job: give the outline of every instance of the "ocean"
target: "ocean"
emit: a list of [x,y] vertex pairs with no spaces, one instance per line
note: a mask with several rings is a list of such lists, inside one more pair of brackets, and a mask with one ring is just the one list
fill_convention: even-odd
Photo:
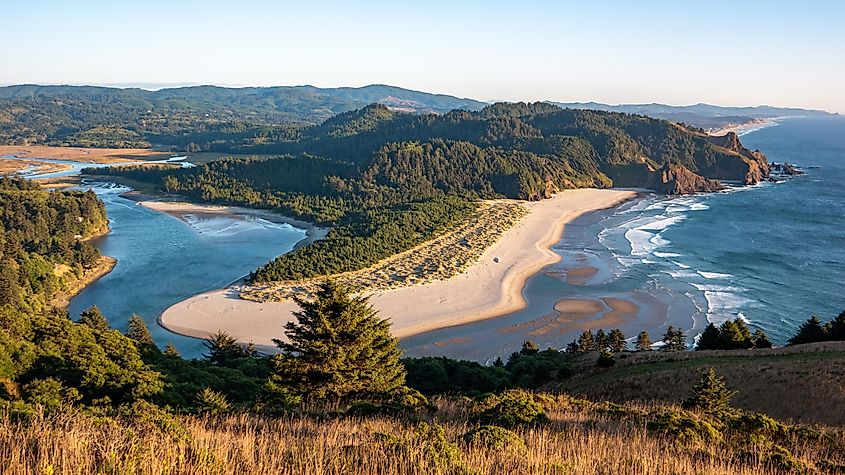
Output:
[[531,339],[543,347],[562,348],[585,328],[620,328],[632,339],[639,331],[648,330],[653,340],[658,341],[669,324],[686,330],[690,345],[710,321],[719,324],[728,319],[743,318],[751,327],[765,330],[775,344],[784,345],[801,323],[814,314],[827,321],[845,309],[845,142],[845,117],[787,119],[746,133],[740,138],[746,147],[763,151],[771,162],[789,162],[804,169],[807,174],[776,183],[733,187],[725,192],[670,198],[649,194],[615,209],[586,214],[568,225],[560,242],[553,248],[563,259],[527,281],[523,294],[529,304],[525,309],[502,317],[421,334],[401,341],[409,356],[441,355],[487,362],[518,350],[523,340]]

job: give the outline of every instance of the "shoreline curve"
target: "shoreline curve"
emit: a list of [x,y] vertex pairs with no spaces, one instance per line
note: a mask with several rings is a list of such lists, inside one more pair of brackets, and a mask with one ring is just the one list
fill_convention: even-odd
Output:
[[[369,301],[384,318],[390,318],[392,334],[400,339],[430,331],[498,317],[523,309],[527,304],[522,294],[526,281],[543,268],[560,260],[560,256],[551,249],[562,237],[566,224],[586,213],[614,207],[637,197],[637,191],[607,189],[579,189],[564,191],[549,199],[523,203],[531,211],[518,225],[505,232],[498,241],[485,250],[477,262],[463,273],[449,279],[373,293]],[[242,343],[252,343],[262,352],[275,352],[274,338],[283,338],[283,325],[294,318],[292,313],[298,309],[292,301],[262,303],[239,299],[237,289],[228,287],[202,293],[179,302],[164,310],[157,318],[159,325],[176,334],[197,338],[206,338],[221,329]]]

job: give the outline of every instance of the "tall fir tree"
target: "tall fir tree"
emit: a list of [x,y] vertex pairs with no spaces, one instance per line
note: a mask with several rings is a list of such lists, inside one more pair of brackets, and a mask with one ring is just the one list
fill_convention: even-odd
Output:
[[154,346],[154,342],[150,333],[143,319],[138,314],[133,314],[128,321],[128,327],[125,336],[126,336],[132,339],[140,346]]
[[79,323],[86,325],[96,330],[104,331],[109,329],[109,323],[98,307],[95,305],[81,311]]
[[706,327],[698,339],[695,349],[696,351],[707,350],[712,350],[719,349],[721,344],[721,331],[711,322]]
[[618,328],[611,331],[608,336],[608,347],[611,352],[618,353],[626,350],[627,344],[624,333]]
[[338,402],[357,398],[380,397],[404,388],[406,371],[400,361],[401,351],[398,347],[398,340],[391,335],[389,321],[379,318],[366,297],[352,296],[347,288],[330,280],[321,283],[312,300],[294,298],[301,310],[294,313],[296,320],[285,325],[287,341],[273,340],[283,352],[273,357],[274,372],[270,382],[271,387],[280,388],[306,400]]
[[687,398],[681,406],[685,409],[699,410],[705,413],[719,417],[732,412],[730,405],[730,401],[736,393],[728,388],[723,378],[719,377],[713,368],[708,368],[703,372],[699,381],[695,384]]
[[824,341],[827,337],[827,333],[821,322],[815,314],[812,317],[801,325],[797,333],[787,342],[791,345],[803,344]]
[[638,335],[636,340],[635,349],[638,351],[650,351],[652,343],[651,339],[647,331],[641,331]]

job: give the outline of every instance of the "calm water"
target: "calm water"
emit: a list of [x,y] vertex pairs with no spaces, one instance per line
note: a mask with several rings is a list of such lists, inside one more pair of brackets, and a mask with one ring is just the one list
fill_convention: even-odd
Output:
[[[648,196],[614,210],[588,214],[570,224],[556,250],[564,259],[528,281],[523,293],[529,303],[525,310],[499,318],[432,332],[403,340],[403,346],[410,355],[445,355],[485,361],[514,352],[526,338],[545,346],[563,347],[581,331],[565,325],[550,325],[546,317],[557,300],[579,298],[617,298],[636,304],[638,312],[616,323],[629,337],[645,329],[657,340],[669,323],[686,329],[691,340],[709,323],[739,317],[765,330],[776,343],[784,343],[802,321],[814,313],[827,320],[845,309],[845,191],[845,118],[825,119],[793,119],[743,135],[742,142],[749,148],[762,150],[772,162],[789,162],[805,168],[807,174],[781,183],[739,188],[723,193],[675,198]],[[560,271],[589,267],[597,270],[580,285],[567,284]]]
[[119,261],[113,271],[85,289],[71,301],[68,311],[74,319],[88,306],[97,305],[109,319],[113,327],[123,330],[129,317],[134,313],[144,318],[156,342],[161,346],[171,343],[186,357],[198,357],[204,349],[200,340],[176,335],[157,325],[156,320],[159,314],[168,307],[184,299],[205,291],[222,287],[247,274],[276,256],[289,251],[306,236],[304,230],[250,216],[235,215],[231,216],[190,214],[184,220],[146,208],[118,195],[130,190],[110,183],[91,183],[90,185],[105,203],[112,232],[95,242],[102,254],[114,257]]

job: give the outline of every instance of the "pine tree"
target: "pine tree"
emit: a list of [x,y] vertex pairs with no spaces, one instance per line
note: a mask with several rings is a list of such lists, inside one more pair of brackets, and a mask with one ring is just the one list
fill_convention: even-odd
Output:
[[638,334],[635,346],[637,351],[650,351],[651,349],[652,342],[649,335],[647,331],[642,331]]
[[584,330],[578,339],[577,346],[577,352],[583,353],[597,350],[593,334],[588,330]]
[[600,351],[608,348],[608,338],[603,328],[596,331],[594,339],[596,349]]
[[226,397],[221,393],[206,387],[197,394],[196,401],[196,411],[202,414],[215,415],[221,415],[230,412],[231,406]]
[[695,349],[696,351],[707,350],[715,350],[720,348],[721,342],[721,331],[711,322],[705,328],[698,340]]
[[207,339],[204,344],[208,350],[208,354],[204,355],[207,360],[215,365],[225,366],[229,364],[234,360],[248,356],[246,349],[227,333],[223,331],[219,331]]
[[388,395],[404,386],[405,370],[400,361],[401,351],[398,347],[398,340],[391,335],[388,321],[379,318],[366,297],[351,296],[348,289],[332,281],[321,283],[312,301],[294,298],[301,310],[294,313],[296,320],[285,325],[285,331],[288,341],[274,340],[282,352],[274,357],[274,371],[270,385],[287,389],[295,395],[311,400],[336,401],[359,397]]
[[679,329],[675,329],[675,327],[670,325],[667,329],[663,337],[664,346],[663,347],[663,351],[682,351],[686,349],[686,337],[683,331]]
[[817,316],[813,315],[809,320],[802,324],[797,333],[789,340],[788,344],[793,345],[817,342],[826,340],[827,336],[825,330]]
[[135,313],[128,319],[128,327],[125,336],[126,336],[134,340],[139,346],[146,345],[154,346],[154,342],[150,333],[143,319]]
[[611,352],[618,353],[626,350],[627,344],[624,333],[618,328],[613,330],[609,333],[608,340],[608,347]]
[[81,312],[79,323],[86,325],[96,330],[104,331],[109,329],[109,323],[98,307],[95,305]]
[[718,417],[731,412],[730,401],[736,392],[728,389],[724,380],[718,376],[713,368],[708,368],[703,372],[700,380],[693,388],[689,395],[682,405],[683,409],[689,409],[698,410]]
[[826,325],[827,329],[827,336],[829,340],[837,341],[841,341],[845,340],[845,311],[843,311],[832,321]]
[[19,296],[19,292],[17,270],[17,264],[10,259],[7,259],[2,262],[2,268],[0,268],[0,306],[5,305],[14,305],[18,303]]
[[753,335],[752,339],[754,348],[772,348],[773,346],[766,333],[762,329],[757,329]]
[[164,354],[167,356],[171,357],[180,358],[181,356],[177,349],[175,347],[172,343],[168,343],[165,347]]
[[539,352],[539,348],[537,344],[530,340],[527,340],[523,342],[520,352],[521,355],[531,355],[535,354]]
[[720,331],[721,343],[719,348],[724,349],[747,349],[753,346],[752,336],[750,330],[743,320],[739,318],[725,321],[721,326]]

